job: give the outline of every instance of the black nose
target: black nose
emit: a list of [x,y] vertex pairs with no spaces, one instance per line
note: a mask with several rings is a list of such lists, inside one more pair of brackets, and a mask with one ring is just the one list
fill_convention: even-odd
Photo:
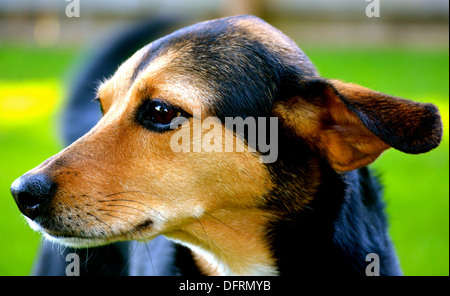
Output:
[[28,217],[33,220],[41,214],[42,214],[45,204],[53,197],[56,190],[56,185],[46,174],[26,174],[15,180],[11,186],[11,193],[21,212]]

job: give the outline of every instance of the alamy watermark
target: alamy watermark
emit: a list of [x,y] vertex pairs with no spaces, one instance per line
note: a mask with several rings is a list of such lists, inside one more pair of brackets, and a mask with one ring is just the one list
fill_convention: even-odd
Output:
[[66,276],[80,276],[80,258],[78,254],[74,253],[70,253],[66,255],[65,261],[68,262],[65,271]]
[[226,117],[223,124],[217,117],[208,117],[202,120],[200,109],[195,109],[193,113],[193,119],[192,124],[185,118],[179,117],[172,121],[170,129],[180,129],[172,135],[170,142],[171,149],[175,152],[243,152],[247,151],[251,153],[258,153],[261,163],[272,163],[276,161],[278,157],[278,117],[272,117],[268,118],[264,117],[248,117],[244,119],[240,117]]
[[66,0],[65,1],[70,3],[68,4],[67,5],[65,11],[66,16],[69,18],[78,17],[76,18],[80,17],[80,0]]
[[366,256],[365,260],[366,262],[370,262],[366,267],[365,272],[367,277],[368,276],[380,276],[380,259],[378,254],[374,253],[370,253]]
[[380,0],[365,0],[366,2],[370,2],[366,7],[366,8],[365,12],[367,17],[371,18],[376,17],[380,17]]

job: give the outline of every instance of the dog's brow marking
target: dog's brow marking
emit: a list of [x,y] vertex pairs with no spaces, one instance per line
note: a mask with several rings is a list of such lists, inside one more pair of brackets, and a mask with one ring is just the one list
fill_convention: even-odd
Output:
[[140,51],[142,52],[139,61],[137,62],[132,75],[131,78],[131,83],[133,83],[139,75],[140,74],[145,71],[145,70],[154,59],[159,57],[164,49],[165,42],[163,41],[168,38],[167,37],[154,41],[141,49]]
[[[143,53],[139,61],[138,61],[131,77],[131,85],[141,73],[145,72],[148,67],[156,61],[157,64],[159,59],[164,59],[167,54],[162,55],[161,53],[164,49],[162,40],[158,40],[148,45],[142,49]],[[166,49],[169,50],[171,49]]]
[[136,79],[138,75],[142,72],[154,57],[154,51],[152,51],[152,44],[149,44],[142,49],[143,53],[133,72],[131,79],[131,83],[133,83]]
[[[136,67],[131,80],[130,87],[140,81],[141,77],[148,78],[153,78],[158,79],[159,75],[165,72],[171,63],[172,59],[177,55],[169,47],[163,55],[159,54],[151,54],[152,58],[144,63],[140,64]],[[164,84],[168,78],[167,76],[164,80]]]

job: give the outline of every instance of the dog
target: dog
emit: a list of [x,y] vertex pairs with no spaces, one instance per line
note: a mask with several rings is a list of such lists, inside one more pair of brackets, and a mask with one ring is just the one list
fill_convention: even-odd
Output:
[[[203,22],[178,30],[143,47],[122,64],[113,75],[98,86],[97,98],[104,116],[89,132],[66,148],[16,180],[11,186],[11,192],[18,207],[32,228],[43,233],[47,239],[62,245],[78,248],[105,246],[99,253],[104,267],[112,262],[110,273],[123,271],[133,256],[124,241],[150,241],[148,251],[154,273],[218,275],[323,275],[334,269],[339,275],[366,275],[369,253],[379,257],[379,275],[401,275],[401,269],[388,233],[380,185],[367,166],[389,147],[410,154],[425,153],[438,146],[442,137],[442,123],[437,107],[388,95],[353,84],[321,77],[310,60],[289,37],[256,16],[235,16]],[[199,116],[192,116],[198,109],[202,118],[213,117],[223,124],[214,136],[215,140],[226,136],[248,147],[243,152],[191,151],[174,152],[170,145],[171,139],[180,129],[201,123]],[[250,145],[251,131],[240,132],[224,124],[226,118],[277,118],[277,161],[264,163],[260,145]],[[60,259],[53,272],[65,270]],[[192,142],[200,139],[188,133]]]

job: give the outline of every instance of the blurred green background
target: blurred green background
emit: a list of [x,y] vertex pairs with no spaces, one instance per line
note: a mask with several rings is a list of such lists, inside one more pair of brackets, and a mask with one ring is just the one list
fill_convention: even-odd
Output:
[[[385,189],[385,197],[390,224],[390,232],[400,258],[401,266],[406,275],[449,275],[449,139],[448,135],[449,111],[449,61],[448,36],[436,38],[439,42],[431,43],[420,38],[404,41],[379,39],[379,42],[355,40],[342,42],[342,38],[328,40],[329,44],[323,45],[321,38],[297,35],[300,28],[287,18],[276,18],[260,7],[255,13],[254,6],[257,1],[247,1],[250,8],[233,8],[234,10],[258,14],[280,25],[288,35],[292,36],[316,65],[323,76],[356,83],[386,93],[422,102],[432,102],[440,108],[444,123],[444,140],[438,148],[426,154],[413,156],[390,150],[383,154],[372,166],[379,174]],[[6,36],[0,44],[0,275],[26,275],[30,273],[34,257],[41,238],[29,228],[17,209],[8,189],[13,180],[59,151],[62,147],[59,135],[59,118],[70,83],[72,65],[81,63],[79,57],[86,46],[94,43],[73,40],[69,38],[69,42],[41,43],[34,34],[34,41],[26,42],[29,36],[17,39]],[[311,32],[324,29],[313,22],[301,22]],[[0,13],[0,26],[2,18],[11,14]],[[448,17],[444,24],[448,30]],[[231,13],[229,8],[223,14]],[[35,21],[37,14],[31,14]],[[208,16],[217,16],[209,12]]]

